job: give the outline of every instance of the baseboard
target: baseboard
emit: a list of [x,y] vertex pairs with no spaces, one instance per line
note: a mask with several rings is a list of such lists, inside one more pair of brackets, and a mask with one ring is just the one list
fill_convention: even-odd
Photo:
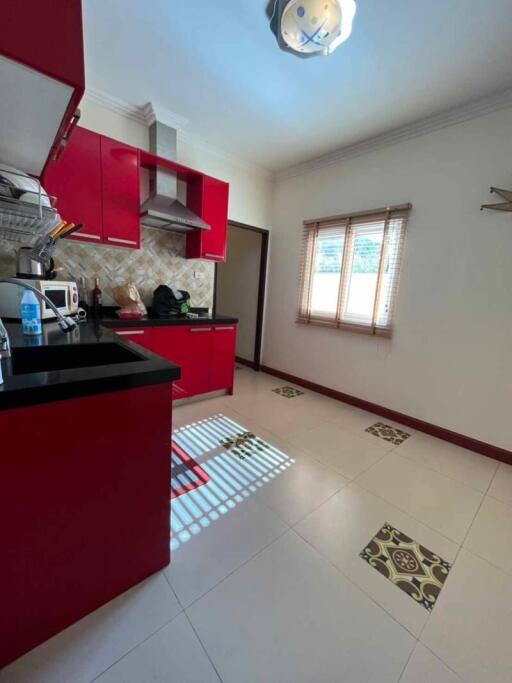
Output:
[[447,429],[385,407],[380,405],[324,386],[262,364],[260,370],[318,393],[376,414],[451,443],[494,459],[512,465],[512,452],[502,448]]
[[256,369],[256,364],[252,361],[243,358],[238,356],[235,357],[236,362],[242,365],[244,365],[253,369]]

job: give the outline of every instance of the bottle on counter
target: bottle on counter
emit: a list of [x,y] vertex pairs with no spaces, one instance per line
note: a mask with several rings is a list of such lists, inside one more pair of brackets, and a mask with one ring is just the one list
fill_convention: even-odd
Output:
[[89,312],[89,308],[88,295],[85,278],[82,276],[79,281],[78,285],[79,295],[79,307],[83,309],[87,312]]
[[28,335],[42,335],[41,310],[39,301],[33,291],[26,289],[21,300],[20,306],[23,334]]
[[102,292],[99,285],[99,278],[95,278],[95,286],[91,294],[91,312],[93,316],[97,318],[101,317],[102,311]]

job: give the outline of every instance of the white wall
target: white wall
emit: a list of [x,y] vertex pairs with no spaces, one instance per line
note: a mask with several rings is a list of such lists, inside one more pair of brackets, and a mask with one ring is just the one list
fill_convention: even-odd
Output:
[[[297,176],[279,180],[275,190],[271,257],[265,333],[264,364],[505,448],[512,448],[510,413],[512,405],[512,214],[479,211],[480,204],[494,200],[487,191],[490,185],[512,189],[512,112],[511,108]],[[414,206],[409,226],[397,310],[395,334],[391,341],[342,331],[296,325],[295,314],[302,220],[378,207],[409,202]]]
[[[264,171],[241,160],[237,160],[195,140],[191,134],[182,135],[178,133],[178,162],[230,183],[229,219],[258,227],[269,228],[271,204],[271,175]],[[148,130],[145,125],[103,106],[85,97],[80,106],[82,113],[80,125],[100,133],[143,149],[148,149]]]
[[228,226],[228,238],[227,263],[218,265],[217,276],[217,313],[234,316],[239,319],[237,338],[237,355],[247,360],[254,360],[259,282],[262,237],[260,233],[236,227]]

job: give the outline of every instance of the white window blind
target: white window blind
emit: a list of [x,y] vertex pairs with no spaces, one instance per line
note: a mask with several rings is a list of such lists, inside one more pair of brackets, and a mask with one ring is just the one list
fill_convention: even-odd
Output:
[[297,322],[330,326],[391,337],[394,311],[407,222],[411,206],[404,205],[385,209],[305,222],[301,260],[298,312]]

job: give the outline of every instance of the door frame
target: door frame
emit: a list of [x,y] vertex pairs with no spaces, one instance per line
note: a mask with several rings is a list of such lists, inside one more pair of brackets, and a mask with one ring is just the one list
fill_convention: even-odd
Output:
[[[269,230],[246,224],[236,221],[228,220],[228,228],[231,226],[261,234],[261,250],[258,289],[258,295],[256,319],[256,328],[253,360],[244,359],[237,357],[237,361],[259,371],[261,366],[261,357],[263,330],[265,300],[266,292],[266,283],[268,259],[269,241]],[[216,314],[217,304],[217,293],[218,263],[216,263],[214,273],[214,315]]]

